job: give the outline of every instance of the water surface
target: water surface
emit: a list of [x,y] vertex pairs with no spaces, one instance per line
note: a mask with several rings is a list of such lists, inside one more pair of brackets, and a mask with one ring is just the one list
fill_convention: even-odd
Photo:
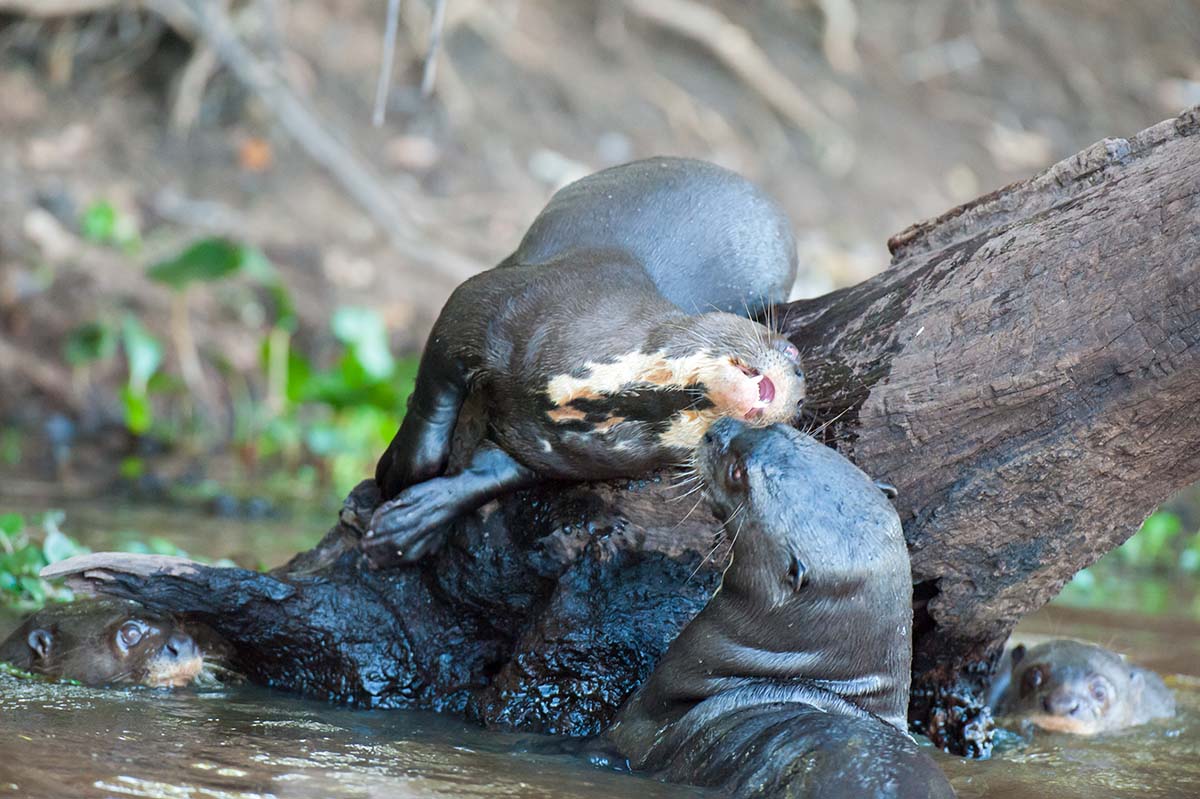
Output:
[[[237,799],[260,797],[560,797],[588,799],[700,797],[714,794],[596,769],[578,758],[526,753],[531,737],[485,732],[452,718],[416,712],[351,710],[245,685],[213,691],[105,690],[0,677],[0,797],[207,797]],[[1167,676],[1179,699],[1178,717],[1122,733],[1087,739],[1052,734],[1006,735],[991,761],[966,761],[936,753],[961,798],[1140,799],[1194,799],[1200,796],[1200,623],[1189,602],[1170,601],[1159,614],[1052,606],[1028,619],[1018,631],[1025,636],[1074,636],[1111,646]],[[316,540],[328,525],[327,519],[293,517],[284,521],[237,521],[161,508],[111,507],[93,501],[69,503],[65,531],[97,550],[160,534],[194,554],[275,565]],[[36,502],[6,502],[1,511],[40,511]],[[0,636],[17,621],[0,613]]]

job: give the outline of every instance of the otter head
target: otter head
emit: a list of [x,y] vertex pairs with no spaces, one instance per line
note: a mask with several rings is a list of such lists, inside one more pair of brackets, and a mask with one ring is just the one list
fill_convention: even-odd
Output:
[[725,312],[712,312],[691,317],[675,324],[667,351],[702,352],[704,356],[694,360],[693,382],[702,386],[715,416],[734,418],[756,427],[791,421],[795,418],[805,397],[805,382],[798,349],[783,336],[754,321]]
[[837,693],[904,730],[911,658],[911,569],[898,515],[873,481],[837,452],[785,425],[758,428],[724,418],[708,429],[698,453],[698,466],[719,517],[725,519],[727,534],[733,536],[733,557],[718,592],[704,613],[755,622],[741,624],[736,633],[739,646],[728,672],[783,680],[803,678]]
[[154,687],[181,687],[191,683],[203,669],[203,655],[192,637],[180,628],[173,619],[152,613],[133,602],[105,600],[85,601],[45,608],[32,617],[0,646],[0,657],[31,672],[59,678],[73,679],[89,685],[139,684]]
[[1171,715],[1175,707],[1169,691],[1158,676],[1128,663],[1120,655],[1098,646],[1062,638],[1027,649],[1020,644],[1011,651],[1012,667],[1011,682],[1001,709],[1004,714],[1023,717],[1046,731],[1091,735],[1142,723],[1152,718]]

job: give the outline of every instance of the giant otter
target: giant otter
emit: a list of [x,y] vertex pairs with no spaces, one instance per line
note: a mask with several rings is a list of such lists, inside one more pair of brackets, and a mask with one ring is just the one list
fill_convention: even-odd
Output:
[[1120,655],[1097,645],[1066,639],[1056,639],[1027,649],[1024,645],[1016,645],[1005,656],[990,693],[989,701],[998,716],[1028,721],[1047,731],[1091,735],[1143,724],[1155,719],[1171,717],[1175,712],[1175,697],[1157,673],[1130,664]]
[[898,516],[871,480],[842,456],[793,429],[780,425],[758,430],[729,418],[712,425],[696,457],[716,508],[733,538],[733,558],[714,597],[670,646],[653,673],[624,706],[606,736],[636,769],[653,771],[668,780],[720,788],[735,796],[864,798],[871,797],[952,797],[954,793],[944,775],[905,732],[911,662],[911,578],[909,560]]
[[[383,500],[361,545],[375,564],[419,560],[438,546],[442,524],[500,495],[543,479],[590,480],[629,477],[685,460],[711,421],[728,415],[761,426],[793,419],[805,394],[797,347],[766,327],[745,317],[785,299],[796,274],[795,244],[783,211],[745,179],[712,164],[688,159],[656,158],[601,171],[560,190],[537,218],[515,252],[498,267],[471,278],[455,290],[436,321],[422,358],[407,414],[375,471]],[[486,438],[460,472],[444,476],[459,411],[469,395],[481,400],[487,421]]]
[[0,660],[28,672],[97,686],[135,684],[153,687],[181,687],[191,683],[203,672],[204,655],[196,640],[172,618],[151,612],[131,601],[106,599],[48,606],[29,617],[0,644]]

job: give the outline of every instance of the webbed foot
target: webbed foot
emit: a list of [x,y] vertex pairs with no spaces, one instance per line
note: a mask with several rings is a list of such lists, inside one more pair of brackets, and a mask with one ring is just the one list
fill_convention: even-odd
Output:
[[378,568],[417,562],[440,548],[446,537],[446,525],[467,508],[463,508],[460,492],[455,490],[455,478],[435,478],[409,487],[393,499],[381,505],[374,513],[367,532],[360,541],[360,547],[373,566]]

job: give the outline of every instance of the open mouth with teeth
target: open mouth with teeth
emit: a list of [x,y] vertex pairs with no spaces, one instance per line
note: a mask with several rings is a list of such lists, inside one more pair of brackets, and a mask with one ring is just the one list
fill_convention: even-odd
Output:
[[740,363],[735,363],[738,369],[752,381],[757,387],[757,400],[745,414],[745,419],[755,419],[761,417],[765,409],[770,406],[775,397],[775,387],[773,381],[766,375],[761,373],[757,370]]

